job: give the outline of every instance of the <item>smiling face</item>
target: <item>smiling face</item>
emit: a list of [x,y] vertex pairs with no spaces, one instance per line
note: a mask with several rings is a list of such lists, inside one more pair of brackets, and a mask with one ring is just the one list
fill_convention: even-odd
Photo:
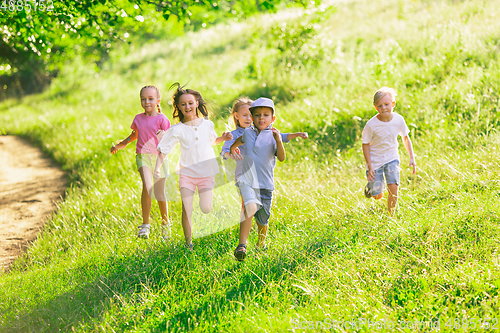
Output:
[[233,114],[235,119],[238,121],[240,127],[245,128],[249,127],[252,123],[252,116],[250,110],[249,111],[250,106],[248,105],[242,105],[238,110],[238,111]]
[[147,115],[153,115],[157,113],[157,106],[159,105],[160,101],[156,90],[152,88],[143,88],[140,94],[141,101],[141,105]]
[[387,121],[391,120],[392,116],[392,111],[395,105],[395,99],[394,101],[391,95],[392,94],[387,93],[375,103],[374,104],[375,107],[378,112],[377,118],[382,121]]
[[252,115],[254,124],[256,128],[260,131],[265,129],[274,122],[275,118],[271,109],[267,107],[258,107],[254,109],[253,110]]
[[193,120],[197,118],[198,118],[197,111],[198,105],[199,105],[194,95],[190,94],[184,94],[179,97],[179,100],[177,107],[178,105],[179,111],[183,114],[183,118],[182,121],[185,122]]

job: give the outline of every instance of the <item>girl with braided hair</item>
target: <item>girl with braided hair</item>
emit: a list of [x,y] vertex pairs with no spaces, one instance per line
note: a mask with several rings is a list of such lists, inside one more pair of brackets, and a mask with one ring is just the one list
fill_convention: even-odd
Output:
[[170,127],[170,121],[161,111],[160,103],[161,99],[160,93],[157,87],[149,85],[142,88],[140,92],[141,105],[145,112],[136,115],[131,125],[132,133],[126,138],[117,144],[112,146],[110,150],[112,154],[116,154],[117,151],[123,149],[132,141],[137,140],[136,149],[136,163],[143,184],[141,199],[141,203],[143,224],[139,226],[138,238],[148,238],[150,231],[150,214],[152,202],[152,195],[154,190],[154,196],[158,202],[159,207],[162,219],[162,233],[164,238],[170,237],[170,225],[168,219],[168,212],[165,191],[165,184],[168,173],[168,163],[163,163],[159,176],[153,179],[153,173],[155,164],[158,154],[156,147],[164,134]]

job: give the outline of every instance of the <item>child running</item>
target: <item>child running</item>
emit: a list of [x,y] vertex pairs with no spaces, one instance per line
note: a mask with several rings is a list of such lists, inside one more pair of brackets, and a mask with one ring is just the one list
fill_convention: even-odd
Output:
[[[230,148],[234,141],[243,135],[244,129],[252,125],[252,116],[250,110],[251,105],[253,101],[248,97],[244,96],[238,98],[233,102],[232,115],[236,129],[231,132],[233,138],[225,142],[223,146],[220,154],[223,159],[226,160],[230,158],[236,160],[235,178],[236,184],[242,172],[244,145],[240,146],[235,150],[235,154],[230,153]],[[298,137],[306,139],[308,137],[308,133],[304,132],[299,132],[293,133],[280,134],[284,143],[286,143]]]
[[412,144],[408,135],[409,130],[402,116],[394,112],[396,92],[393,88],[383,87],[376,92],[374,96],[374,106],[378,113],[368,121],[363,130],[362,137],[362,147],[367,169],[366,173],[368,182],[364,192],[367,198],[373,197],[378,200],[383,197],[384,185],[384,175],[388,189],[388,197],[387,204],[389,215],[393,215],[397,204],[398,194],[398,187],[400,180],[400,160],[398,152],[398,143],[397,138],[399,134],[402,137],[404,145],[410,157],[409,166],[413,168],[413,174],[416,174],[416,166]]
[[245,152],[243,156],[242,173],[237,183],[243,200],[244,208],[240,224],[239,243],[233,254],[238,261],[243,261],[247,254],[247,241],[252,225],[252,219],[255,215],[259,233],[258,248],[265,249],[265,242],[271,210],[274,185],[274,168],[276,164],[276,156],[281,163],[286,157],[283,141],[279,131],[271,125],[276,118],[274,104],[271,99],[261,97],[251,104],[250,110],[253,120],[253,125],[245,129],[242,136],[235,140],[230,149],[230,154],[237,155],[237,148],[245,144]]
[[215,176],[219,171],[212,145],[232,139],[231,132],[225,132],[219,137],[215,134],[213,121],[208,120],[208,112],[207,105],[198,91],[181,87],[179,83],[175,83],[170,88],[177,86],[172,98],[173,112],[173,118],[178,118],[180,122],[169,129],[165,134],[158,145],[159,156],[156,162],[155,175],[160,177],[160,169],[165,158],[173,149],[176,144],[180,142],[181,155],[176,170],[179,177],[179,186],[182,202],[182,223],[187,249],[193,250],[192,237],[192,224],[191,219],[193,208],[193,196],[198,187],[200,209],[206,215],[212,210],[213,192],[215,185]]
[[150,85],[142,88],[140,92],[141,105],[145,112],[136,115],[131,125],[132,133],[126,138],[117,144],[112,146],[110,150],[112,154],[116,154],[117,151],[123,149],[132,141],[137,140],[136,149],[136,163],[142,182],[143,187],[141,197],[141,203],[143,224],[139,226],[138,238],[148,238],[150,231],[150,224],[149,220],[152,202],[152,190],[158,203],[162,219],[162,236],[167,239],[170,235],[170,226],[168,220],[168,213],[165,192],[165,179],[168,174],[168,164],[164,163],[159,176],[153,180],[154,161],[156,160],[158,153],[156,147],[161,137],[170,126],[170,122],[166,116],[162,114],[160,104],[161,98],[159,90],[154,86]]

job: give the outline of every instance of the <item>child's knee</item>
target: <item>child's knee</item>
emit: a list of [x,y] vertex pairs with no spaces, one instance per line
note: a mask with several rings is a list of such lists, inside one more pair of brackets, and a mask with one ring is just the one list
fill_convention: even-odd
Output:
[[166,201],[166,196],[164,191],[159,190],[155,189],[154,194],[155,192],[155,199],[158,201]]
[[379,200],[383,198],[383,193],[381,193],[372,197],[375,198],[373,199]]
[[253,203],[250,203],[245,206],[245,212],[247,216],[254,216],[257,211],[257,204]]
[[207,214],[211,212],[212,207],[212,203],[207,204],[207,203],[202,204],[201,202],[200,204],[200,208],[202,212],[202,213]]

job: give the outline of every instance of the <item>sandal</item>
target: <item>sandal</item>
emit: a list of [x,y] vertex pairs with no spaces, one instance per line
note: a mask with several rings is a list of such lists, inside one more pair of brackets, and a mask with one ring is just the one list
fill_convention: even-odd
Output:
[[184,244],[184,246],[187,250],[192,251],[194,246],[193,243],[191,243],[188,245],[189,244]]
[[138,236],[139,238],[143,238],[145,239],[149,238],[150,228],[150,224],[143,224],[139,226],[138,227],[139,231],[138,232]]
[[235,258],[239,261],[243,261],[245,258],[247,254],[246,244],[239,244],[235,250],[234,253]]
[[364,194],[366,198],[371,198],[372,196],[371,191],[368,187],[367,185],[364,190]]

